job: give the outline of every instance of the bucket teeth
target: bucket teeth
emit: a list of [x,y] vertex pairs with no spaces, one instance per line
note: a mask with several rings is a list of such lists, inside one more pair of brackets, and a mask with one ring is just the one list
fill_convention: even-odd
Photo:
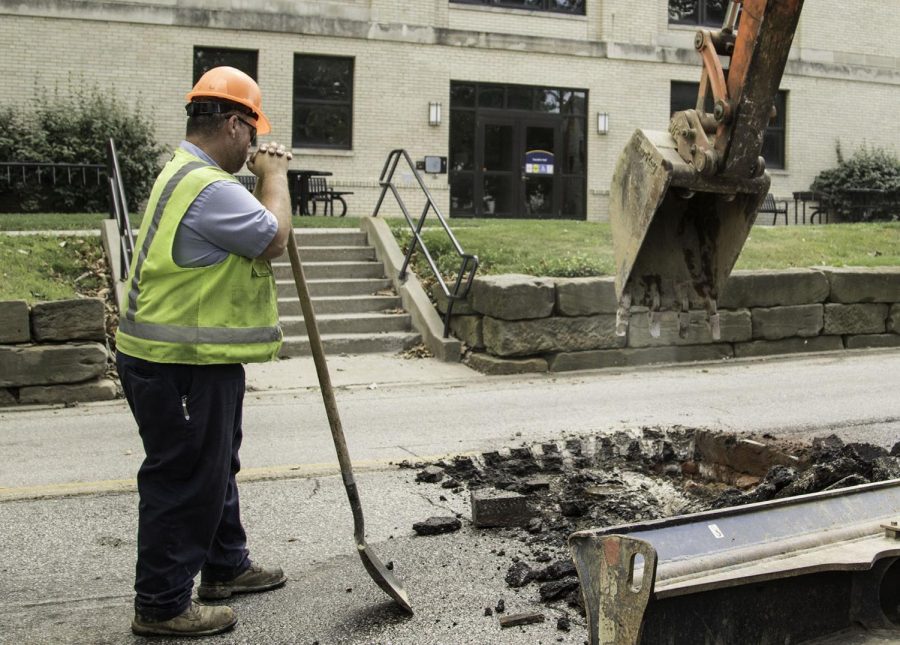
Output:
[[661,313],[657,310],[652,310],[648,312],[649,320],[649,331],[652,338],[659,338],[661,334]]
[[721,340],[721,329],[720,316],[717,311],[717,305],[715,300],[710,300],[707,305],[708,322],[710,327],[711,335],[714,340]]
[[631,295],[626,292],[620,300],[617,308],[616,317],[616,336],[622,337],[626,336],[627,330],[629,323],[630,315]]

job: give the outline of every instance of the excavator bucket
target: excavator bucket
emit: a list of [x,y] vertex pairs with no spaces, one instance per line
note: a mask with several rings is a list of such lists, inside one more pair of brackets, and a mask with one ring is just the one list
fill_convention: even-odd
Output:
[[631,305],[649,308],[651,335],[659,336],[661,311],[679,312],[679,332],[685,336],[690,320],[689,309],[706,309],[713,338],[721,336],[716,301],[738,257],[771,184],[761,153],[766,126],[774,114],[774,104],[804,0],[731,0],[721,31],[698,30],[694,43],[703,65],[696,108],[675,113],[666,132],[636,130],[617,162],[610,192],[610,215],[616,263],[616,289],[619,302],[617,333],[625,335]]
[[621,154],[615,170],[610,193],[610,214],[616,265],[616,293],[625,310],[630,306],[647,306],[651,313],[668,310],[686,313],[690,309],[705,309],[713,316],[721,288],[733,268],[768,191],[770,181],[767,174],[740,180],[715,175],[704,176],[678,154],[675,140],[668,132],[637,130]]

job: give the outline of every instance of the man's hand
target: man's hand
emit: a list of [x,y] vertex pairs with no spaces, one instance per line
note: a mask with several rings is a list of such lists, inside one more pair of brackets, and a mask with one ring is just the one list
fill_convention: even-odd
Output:
[[276,234],[268,246],[259,257],[270,260],[280,256],[285,250],[288,238],[291,233],[291,207],[287,176],[288,163],[292,158],[292,153],[286,150],[283,145],[273,142],[261,144],[247,161],[247,168],[259,178],[254,193],[261,203],[277,217],[278,227]]
[[251,155],[247,162],[247,168],[255,175],[260,178],[270,177],[276,174],[286,175],[288,167],[288,163],[292,158],[292,153],[285,149],[284,145],[278,143],[273,141],[273,142],[261,144],[257,150]]

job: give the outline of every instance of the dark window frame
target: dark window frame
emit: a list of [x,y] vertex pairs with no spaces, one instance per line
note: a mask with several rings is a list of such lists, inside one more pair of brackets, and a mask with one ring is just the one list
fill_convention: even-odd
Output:
[[[448,149],[448,183],[467,178],[474,183],[476,173],[474,165],[478,115],[495,116],[517,115],[521,117],[548,115],[558,120],[564,136],[567,128],[577,123],[581,125],[583,157],[580,161],[580,169],[569,170],[564,159],[560,164],[557,183],[561,187],[570,181],[579,181],[581,185],[581,199],[583,203],[582,218],[587,219],[588,183],[588,153],[589,125],[588,121],[590,92],[587,88],[576,88],[568,87],[450,80],[450,120],[462,113],[472,115],[468,125],[473,129],[469,134],[472,144],[471,157],[465,167],[454,169],[452,164],[456,161],[452,142]],[[525,91],[532,91],[531,109],[511,107],[511,93],[521,97]],[[540,110],[541,98],[549,93],[558,96],[558,109],[552,111]],[[481,104],[482,90],[492,90],[500,93],[500,105]],[[474,217],[474,211],[454,209],[451,202],[450,217]],[[565,142],[560,141],[560,153],[565,150]]]
[[667,5],[668,17],[668,21],[670,25],[679,25],[699,27],[722,27],[722,19],[710,19],[708,14],[710,13],[708,3],[720,1],[718,0],[686,0],[695,4],[694,18],[682,19],[673,18],[672,7],[672,3],[679,0],[669,0]]
[[562,7],[556,5],[554,0],[532,0],[536,6],[522,6],[521,1],[511,0],[449,0],[450,4],[459,4],[476,5],[525,11],[554,13],[566,15],[586,15],[586,2],[582,1],[574,7],[570,8]]
[[[239,69],[258,81],[258,49],[252,49],[214,46],[194,45],[193,50],[193,81],[192,85],[196,83],[205,71],[217,66],[226,65]],[[226,60],[231,56],[250,55],[252,59],[252,65],[246,65],[234,60]],[[202,51],[213,57],[212,64],[204,68],[198,55]]]
[[[787,166],[787,132],[786,134],[788,95],[788,90],[779,90],[775,98],[776,118],[768,124],[764,137],[764,144],[761,153],[765,157],[767,169],[775,170],[786,170]],[[699,88],[699,83],[684,81],[670,81],[670,116],[675,112],[696,107],[696,99]],[[693,97],[690,102],[683,105],[675,102],[676,92],[685,98],[689,95]],[[766,157],[765,153],[767,149],[776,151],[777,157]],[[707,110],[711,111],[712,103],[711,98],[707,94]]]
[[[294,53],[294,72],[292,104],[292,148],[301,148],[339,150],[353,150],[354,116],[355,56],[339,56],[309,53]],[[331,61],[346,61],[349,66],[348,72],[349,80],[347,97],[343,99],[328,98],[324,99],[298,98],[296,80],[297,66],[299,59],[327,59]],[[298,108],[314,109],[316,107],[346,108],[349,114],[348,125],[347,141],[335,144],[299,140],[295,125],[296,115]]]

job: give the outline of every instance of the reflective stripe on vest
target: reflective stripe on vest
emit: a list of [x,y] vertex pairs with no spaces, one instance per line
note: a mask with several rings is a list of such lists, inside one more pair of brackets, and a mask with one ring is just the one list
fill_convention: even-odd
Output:
[[220,344],[270,343],[281,339],[281,326],[269,327],[245,328],[228,328],[190,327],[138,322],[125,318],[120,320],[119,327],[122,331],[137,338],[148,340],[164,342],[198,344],[203,343]]

